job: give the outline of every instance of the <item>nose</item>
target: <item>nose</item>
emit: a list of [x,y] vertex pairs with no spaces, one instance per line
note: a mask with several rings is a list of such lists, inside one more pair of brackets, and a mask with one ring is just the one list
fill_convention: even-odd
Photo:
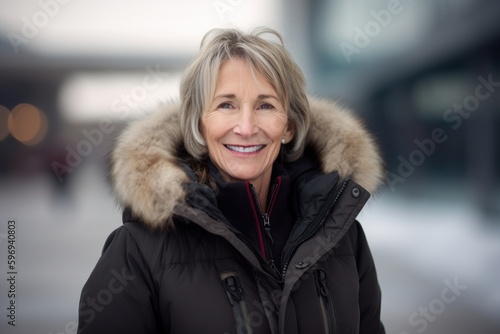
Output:
[[257,118],[252,107],[244,106],[239,111],[236,116],[237,118],[235,127],[233,128],[233,132],[243,137],[250,137],[254,135],[258,132]]

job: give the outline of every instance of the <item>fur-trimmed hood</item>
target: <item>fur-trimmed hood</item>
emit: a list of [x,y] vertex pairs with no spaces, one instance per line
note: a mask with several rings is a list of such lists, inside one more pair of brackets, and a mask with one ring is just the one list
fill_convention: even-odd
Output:
[[[177,163],[177,152],[183,140],[179,125],[179,103],[172,103],[162,107],[142,119],[131,122],[119,136],[110,157],[110,178],[113,191],[120,204],[131,209],[133,214],[141,219],[144,223],[153,228],[163,228],[175,212],[175,206],[185,200],[185,184],[190,180],[184,169]],[[308,144],[315,148],[324,173],[337,171],[341,178],[349,177],[370,192],[374,192],[381,183],[383,178],[382,162],[375,142],[359,120],[350,112],[331,101],[310,98],[311,124],[307,138]]]

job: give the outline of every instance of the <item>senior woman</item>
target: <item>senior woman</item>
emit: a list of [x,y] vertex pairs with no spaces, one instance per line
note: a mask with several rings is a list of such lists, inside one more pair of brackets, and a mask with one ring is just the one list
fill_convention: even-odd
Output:
[[180,89],[181,104],[166,105],[142,119],[132,122],[119,137],[111,156],[110,177],[114,192],[124,208],[123,225],[114,231],[106,241],[101,257],[83,289],[79,308],[79,333],[385,333],[380,318],[381,295],[371,254],[362,229],[356,217],[382,178],[381,163],[374,142],[356,119],[333,103],[307,98],[303,74],[285,49],[280,34],[268,28],[260,28],[248,34],[232,29],[210,31],[203,40],[200,52],[185,72]]

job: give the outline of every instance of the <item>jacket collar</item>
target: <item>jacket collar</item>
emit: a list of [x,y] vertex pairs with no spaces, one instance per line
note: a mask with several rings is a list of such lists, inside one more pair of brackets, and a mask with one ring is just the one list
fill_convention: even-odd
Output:
[[[279,268],[281,264],[281,252],[286,242],[291,229],[295,220],[294,210],[290,204],[290,178],[285,169],[275,162],[273,166],[271,179],[272,183],[267,203],[259,203],[256,195],[249,181],[231,182],[224,181],[213,164],[209,166],[217,184],[217,202],[218,208],[231,225],[253,244],[254,248],[258,250],[268,262],[272,259]],[[269,233],[264,225],[264,215],[266,215],[269,223]]]
[[[191,176],[179,162],[178,152],[183,145],[182,135],[179,128],[179,102],[162,106],[143,118],[130,123],[118,137],[110,156],[110,167],[109,176],[112,189],[119,204],[131,209],[132,214],[153,229],[162,229],[172,227],[172,218],[178,206],[186,201],[188,185],[191,181]],[[378,149],[372,137],[364,128],[361,122],[348,111],[334,102],[310,98],[311,124],[307,137],[308,152],[318,163],[322,173],[337,172],[341,180],[349,177],[370,192],[374,192],[381,183],[383,178],[382,163]],[[309,163],[309,169],[296,166],[304,163],[302,158],[297,164],[290,164],[291,176],[300,180],[310,178],[308,171],[312,173],[314,164]]]

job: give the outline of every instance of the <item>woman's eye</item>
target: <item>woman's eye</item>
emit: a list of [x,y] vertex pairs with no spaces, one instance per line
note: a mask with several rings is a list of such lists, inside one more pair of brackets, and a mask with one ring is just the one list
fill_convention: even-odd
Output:
[[219,110],[220,109],[229,109],[233,107],[230,103],[227,103],[225,102],[218,105]]
[[270,104],[266,103],[265,103],[261,105],[260,105],[259,109],[263,109],[268,110],[274,109],[274,106]]

